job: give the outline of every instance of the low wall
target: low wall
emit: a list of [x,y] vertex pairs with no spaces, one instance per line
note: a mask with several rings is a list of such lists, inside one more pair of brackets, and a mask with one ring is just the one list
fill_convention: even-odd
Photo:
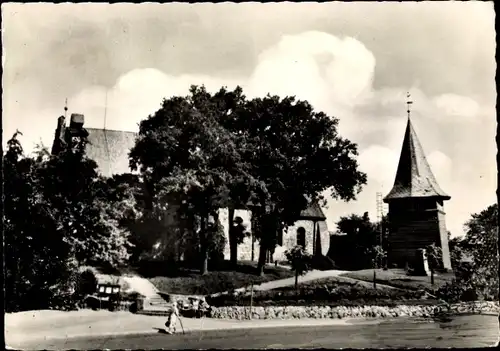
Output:
[[[405,317],[431,317],[441,313],[461,314],[470,313],[497,313],[500,311],[498,302],[483,302],[470,304],[466,303],[452,305],[448,307],[444,307],[429,305],[401,305],[393,307],[381,306],[337,306],[333,307],[327,306],[295,306],[277,307],[273,306],[259,307],[252,307],[252,319],[297,319],[314,318],[318,319],[337,318],[382,318]],[[250,308],[241,306],[233,306],[231,307],[212,307],[211,318],[222,319],[231,319],[240,320],[249,319]]]

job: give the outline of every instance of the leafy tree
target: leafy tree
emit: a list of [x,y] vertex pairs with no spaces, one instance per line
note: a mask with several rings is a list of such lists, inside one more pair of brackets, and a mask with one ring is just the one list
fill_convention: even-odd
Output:
[[434,285],[434,278],[435,270],[439,268],[441,264],[442,260],[442,251],[440,247],[435,245],[436,244],[431,244],[426,247],[425,251],[425,255],[427,259],[428,263],[431,273],[431,284]]
[[471,277],[472,285],[480,297],[490,299],[494,298],[498,300],[498,288],[499,284],[498,271],[498,204],[494,204],[479,213],[472,215],[470,220],[465,225],[466,231],[466,235],[461,244],[463,249],[472,260],[472,273]]
[[[340,251],[343,255],[344,260],[343,264],[351,268],[355,268],[359,269],[373,267],[373,254],[380,251],[376,247],[380,246],[380,223],[372,223],[366,211],[362,216],[355,214],[341,217],[337,223],[338,233],[346,234],[345,247],[340,248]],[[342,257],[334,257],[340,262],[342,262]],[[381,251],[383,246],[379,247]],[[382,262],[376,263],[382,265]]]
[[339,135],[337,130],[338,120],[321,112],[315,112],[309,102],[297,100],[293,97],[281,98],[269,95],[263,98],[255,98],[240,105],[236,108],[225,108],[228,112],[222,120],[223,125],[242,141],[241,151],[244,159],[248,161],[251,168],[250,172],[256,179],[265,185],[265,190],[259,193],[256,200],[259,206],[257,217],[270,216],[274,217],[265,231],[258,232],[254,230],[255,236],[260,239],[259,273],[262,274],[267,252],[275,247],[277,231],[295,222],[301,211],[305,209],[311,201],[322,200],[322,193],[329,189],[332,197],[351,201],[366,182],[366,175],[359,172],[356,159],[358,146]]
[[209,241],[208,239],[209,244],[208,249],[210,261],[216,266],[220,264],[224,259],[224,251],[226,244],[226,238],[223,226],[219,219],[220,218],[215,218],[214,223],[209,226]]
[[498,205],[494,204],[479,213],[472,214],[471,219],[465,223],[466,234],[464,238],[453,238],[450,242],[450,248],[452,263],[455,273],[456,279],[442,288],[438,293],[444,298],[451,301],[462,300],[498,300],[498,251],[497,247],[498,233]]
[[233,219],[234,214],[234,210],[229,210],[229,228],[230,250],[230,261],[232,266],[235,267],[237,263],[238,245],[242,244],[245,238],[251,235],[243,221],[241,217],[237,217]]
[[127,201],[120,197],[116,199],[110,198],[114,193],[103,179],[98,176],[95,162],[85,157],[84,153],[85,139],[75,141],[75,145],[57,155],[49,155],[46,150],[39,150],[34,157],[25,157],[16,133],[8,143],[8,148],[3,157],[4,170],[5,208],[4,218],[5,228],[6,300],[9,309],[14,310],[47,308],[58,302],[66,302],[58,297],[69,296],[76,285],[78,265],[91,262],[117,264],[127,259],[127,234],[120,226],[119,222],[125,211]]
[[451,261],[453,271],[454,269],[455,271],[465,257],[466,253],[466,252],[463,247],[463,237],[454,237],[449,240],[450,261]]
[[291,268],[295,273],[295,289],[298,290],[298,279],[299,275],[303,275],[307,273],[310,269],[311,263],[311,256],[306,252],[302,246],[295,246],[295,247],[285,252],[286,257],[291,266]]
[[240,153],[241,142],[221,125],[220,120],[224,118],[218,105],[220,97],[215,98],[204,89],[193,86],[190,91],[190,95],[186,97],[175,97],[163,101],[161,108],[154,114],[141,122],[138,139],[130,154],[131,167],[140,171],[155,204],[161,204],[169,201],[178,206],[180,216],[191,218],[198,218],[200,224],[199,233],[201,264],[201,273],[205,274],[208,270],[209,239],[208,226],[209,216],[214,216],[219,208],[228,206],[231,202],[246,203],[255,182],[249,171],[249,165]]
[[376,245],[371,248],[368,248],[366,251],[367,256],[371,257],[372,268],[376,269],[378,268],[382,268],[384,264],[384,261],[387,255],[387,253],[383,248],[381,245]]

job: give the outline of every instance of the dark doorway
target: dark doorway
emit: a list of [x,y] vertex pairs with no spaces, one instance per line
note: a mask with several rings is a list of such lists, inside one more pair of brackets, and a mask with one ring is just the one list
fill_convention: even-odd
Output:
[[305,250],[306,246],[306,232],[304,228],[303,227],[299,227],[297,230],[297,245],[299,245],[303,247]]

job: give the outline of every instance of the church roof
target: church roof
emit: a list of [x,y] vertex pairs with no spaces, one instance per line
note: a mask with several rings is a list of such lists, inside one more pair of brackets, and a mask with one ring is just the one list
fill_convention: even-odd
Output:
[[326,217],[323,212],[321,208],[317,202],[312,202],[306,209],[302,211],[299,217],[299,219],[305,220],[309,220],[322,221],[326,220]]
[[443,191],[438,184],[425,156],[423,149],[420,143],[409,118],[404,138],[398,167],[393,188],[384,199],[385,202],[396,199],[418,197],[439,197],[445,200],[449,200],[450,196]]
[[116,174],[130,173],[128,154],[135,144],[136,133],[131,132],[92,128],[85,128],[88,132],[88,143],[86,147],[86,155],[97,163],[99,172],[104,176],[109,177]]

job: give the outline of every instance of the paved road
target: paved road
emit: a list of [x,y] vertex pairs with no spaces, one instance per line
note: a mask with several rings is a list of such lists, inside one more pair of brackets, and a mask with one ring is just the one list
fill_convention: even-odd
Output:
[[498,316],[484,315],[480,316],[457,316],[453,320],[427,321],[411,319],[401,319],[386,321],[376,324],[368,324],[319,327],[267,328],[256,329],[194,332],[183,335],[167,335],[162,333],[146,335],[131,335],[115,337],[97,337],[66,340],[38,342],[32,345],[24,345],[23,349],[164,349],[184,349],[275,348],[364,348],[371,347],[375,348],[438,347],[477,347],[494,346],[498,341]]

